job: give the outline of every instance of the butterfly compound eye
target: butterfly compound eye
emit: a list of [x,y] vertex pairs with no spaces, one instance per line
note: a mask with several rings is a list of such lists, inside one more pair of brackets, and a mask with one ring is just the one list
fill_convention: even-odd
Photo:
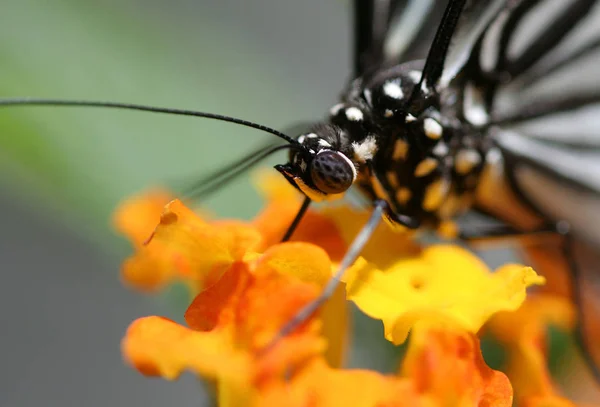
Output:
[[315,186],[322,192],[326,194],[335,194],[344,192],[350,187],[356,178],[356,169],[353,163],[343,154],[339,152],[330,150],[326,150],[318,153],[311,162],[310,175]]

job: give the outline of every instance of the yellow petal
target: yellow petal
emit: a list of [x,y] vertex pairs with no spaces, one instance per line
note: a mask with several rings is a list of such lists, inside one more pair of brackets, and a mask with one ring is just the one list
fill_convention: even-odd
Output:
[[346,275],[347,295],[366,315],[383,320],[386,338],[396,344],[404,342],[413,324],[422,319],[451,319],[470,332],[477,332],[492,315],[499,311],[516,309],[524,302],[527,286],[543,284],[544,279],[540,277],[530,268],[514,265],[503,266],[495,273],[490,273],[485,264],[468,251],[457,246],[445,245],[436,245],[423,250],[420,255],[400,258],[387,269],[379,270],[363,259],[353,266]]

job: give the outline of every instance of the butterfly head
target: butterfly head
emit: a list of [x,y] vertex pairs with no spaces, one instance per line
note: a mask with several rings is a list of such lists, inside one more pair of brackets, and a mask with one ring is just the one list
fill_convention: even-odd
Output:
[[300,135],[296,140],[303,148],[291,150],[289,163],[274,167],[294,186],[314,201],[318,201],[339,196],[351,187],[357,177],[357,165],[348,156],[344,148],[345,144],[344,133],[339,127],[329,124],[322,124],[314,127],[310,132]]

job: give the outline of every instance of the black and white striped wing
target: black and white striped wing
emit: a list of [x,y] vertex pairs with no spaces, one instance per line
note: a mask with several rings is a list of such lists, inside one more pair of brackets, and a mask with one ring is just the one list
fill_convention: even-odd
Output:
[[395,65],[403,61],[415,59],[420,59],[425,57],[447,1],[442,0],[354,0],[354,77],[358,77],[387,65]]
[[576,301],[580,305],[579,338],[596,375],[600,378],[600,343],[597,339],[600,321],[600,83],[597,79],[600,65],[600,2],[592,0],[507,0],[495,3],[499,10],[480,23],[483,28],[465,41],[467,52],[455,52],[447,78],[450,83],[464,91],[461,96],[463,116],[472,123],[489,131],[504,160],[504,171],[514,192],[550,222],[564,222],[570,226],[569,244],[565,253],[569,261]]

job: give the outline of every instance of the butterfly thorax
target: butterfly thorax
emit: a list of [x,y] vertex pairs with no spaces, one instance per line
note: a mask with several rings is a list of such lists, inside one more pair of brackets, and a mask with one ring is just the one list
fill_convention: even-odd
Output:
[[[421,112],[413,114],[407,111],[406,102],[421,77],[421,62],[412,62],[376,72],[368,77],[354,80],[340,102],[330,109],[329,122],[317,125],[310,132],[299,137],[298,141],[315,154],[329,150],[341,153],[353,163],[356,169],[354,184],[371,200],[382,199],[387,202],[392,213],[412,218],[420,225],[435,227],[443,220],[453,217],[469,207],[483,167],[488,142],[476,129],[455,117],[453,101],[457,99],[447,95],[441,97],[435,91],[419,102],[423,107]],[[292,163],[305,169],[309,164],[297,155],[292,158]]]

